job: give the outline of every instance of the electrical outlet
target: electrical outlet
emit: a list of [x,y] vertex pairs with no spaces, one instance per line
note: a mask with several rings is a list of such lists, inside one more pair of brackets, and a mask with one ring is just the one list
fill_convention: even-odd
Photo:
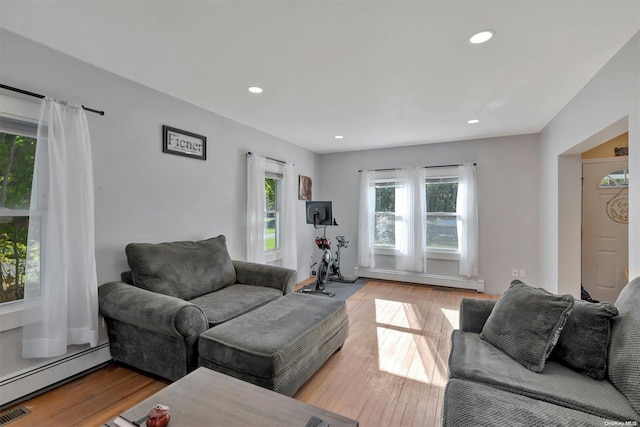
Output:
[[512,271],[512,277],[518,277],[518,270],[517,268],[513,268]]
[[526,270],[524,269],[519,269],[519,276],[523,278],[526,277]]

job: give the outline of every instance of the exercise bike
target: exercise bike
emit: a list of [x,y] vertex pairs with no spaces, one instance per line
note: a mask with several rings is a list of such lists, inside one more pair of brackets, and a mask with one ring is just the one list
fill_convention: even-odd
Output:
[[353,283],[357,280],[354,278],[345,278],[342,274],[340,270],[340,254],[341,248],[347,248],[348,241],[346,240],[344,236],[336,236],[335,238],[338,242],[334,260],[330,265],[330,275],[328,280],[334,282],[349,283]]
[[315,238],[315,245],[323,252],[320,260],[316,277],[317,277],[315,287],[314,289],[303,289],[302,293],[308,293],[325,295],[333,298],[335,294],[326,290],[325,287],[332,271],[336,272],[333,258],[331,252],[330,242],[326,235],[326,228],[325,226],[323,236],[319,236]]
[[[338,243],[335,259],[332,255],[330,242],[326,235],[326,229],[327,225],[323,225],[323,235],[315,237],[315,245],[322,251],[322,255],[319,261],[316,283],[314,289],[303,289],[302,292],[307,293],[320,294],[332,297],[336,295],[326,290],[326,283],[330,281],[348,283],[354,283],[357,279],[345,279],[340,270],[340,252],[341,248],[346,247],[349,242],[342,236],[335,236]],[[326,219],[326,212],[323,218],[317,210],[309,215],[315,229],[319,229],[318,225],[320,221]],[[330,225],[337,226],[337,222],[329,216],[330,220]]]

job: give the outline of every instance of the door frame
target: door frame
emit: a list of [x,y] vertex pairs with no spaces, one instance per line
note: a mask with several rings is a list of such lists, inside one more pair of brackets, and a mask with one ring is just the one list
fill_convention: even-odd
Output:
[[[629,169],[629,160],[628,156],[622,156],[618,157],[595,158],[585,159],[581,159],[581,189],[580,194],[581,200],[580,207],[581,217],[580,226],[581,230],[580,237],[580,246],[581,250],[580,255],[580,284],[584,283],[583,270],[584,255],[582,251],[582,245],[584,234],[584,193],[584,165],[587,164],[606,163],[617,162],[626,162],[627,169]],[[630,261],[628,252],[629,240],[629,229],[627,229],[627,270]]]

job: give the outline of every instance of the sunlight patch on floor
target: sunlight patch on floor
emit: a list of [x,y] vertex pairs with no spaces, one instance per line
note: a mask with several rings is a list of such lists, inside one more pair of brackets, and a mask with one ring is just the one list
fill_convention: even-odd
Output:
[[449,309],[441,308],[442,313],[444,314],[445,318],[449,323],[453,330],[454,329],[458,329],[459,327],[459,310],[453,310]]
[[378,344],[378,366],[379,370],[395,375],[425,383],[430,383],[430,377],[427,372],[422,356],[424,345],[420,345],[420,335],[383,327],[377,327]]
[[432,383],[434,375],[437,376],[437,355],[436,340],[423,336],[423,327],[426,320],[424,314],[416,304],[380,299],[375,299],[376,329],[378,348],[378,370],[426,384]]

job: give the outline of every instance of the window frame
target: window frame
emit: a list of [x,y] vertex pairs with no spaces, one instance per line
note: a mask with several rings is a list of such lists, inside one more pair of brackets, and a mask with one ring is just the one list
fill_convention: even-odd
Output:
[[[393,174],[385,171],[375,178],[375,189],[380,188],[397,188],[397,180]],[[375,238],[374,240],[374,250],[376,254],[392,255],[396,255],[395,242],[393,245],[387,244],[375,244]],[[378,213],[383,213],[388,214],[392,212],[384,212],[385,211],[378,212],[374,210],[374,231],[375,229],[375,218]],[[377,192],[376,194],[376,206],[377,204]],[[395,218],[395,206],[393,213]],[[380,184],[388,184],[386,185],[378,185]]]
[[[426,180],[431,179],[455,179],[458,184],[460,179],[457,167],[444,167],[440,168],[425,168],[425,187],[427,185]],[[426,251],[428,258],[439,259],[455,260],[459,259],[460,252],[459,241],[457,249],[449,248],[442,248],[427,246]],[[457,201],[456,203],[456,213],[449,212],[445,213],[433,212],[426,212],[427,216],[437,214],[445,214],[448,216],[455,216],[457,224],[460,215],[457,212]]]
[[[40,104],[23,99],[11,97],[0,94],[0,116],[19,121],[33,124],[37,127],[40,111]],[[22,313],[24,309],[24,300],[16,300],[3,303],[0,303],[0,332],[6,331],[22,327],[23,325]]]
[[[440,248],[428,246],[422,249],[426,251],[427,258],[431,259],[452,260],[459,260],[460,254],[460,248],[455,249],[451,248]],[[459,184],[459,175],[457,167],[447,167],[445,168],[425,168],[425,190],[427,183],[427,179],[440,178],[455,178]],[[394,256],[398,255],[398,251],[394,245],[374,244],[374,255],[381,255]],[[375,184],[377,189],[379,183],[390,183],[396,180],[394,171],[381,171],[376,175]],[[455,216],[457,221],[459,215],[456,213],[444,213],[448,215]],[[426,212],[427,215],[442,214],[438,212]],[[374,216],[379,212],[374,212]]]
[[[598,184],[597,189],[620,189],[629,187],[629,167],[617,168],[611,171],[601,178]],[[612,177],[615,173],[621,171],[624,178],[621,183],[616,182],[615,178]],[[603,185],[602,182],[607,178],[611,179],[616,185]]]

